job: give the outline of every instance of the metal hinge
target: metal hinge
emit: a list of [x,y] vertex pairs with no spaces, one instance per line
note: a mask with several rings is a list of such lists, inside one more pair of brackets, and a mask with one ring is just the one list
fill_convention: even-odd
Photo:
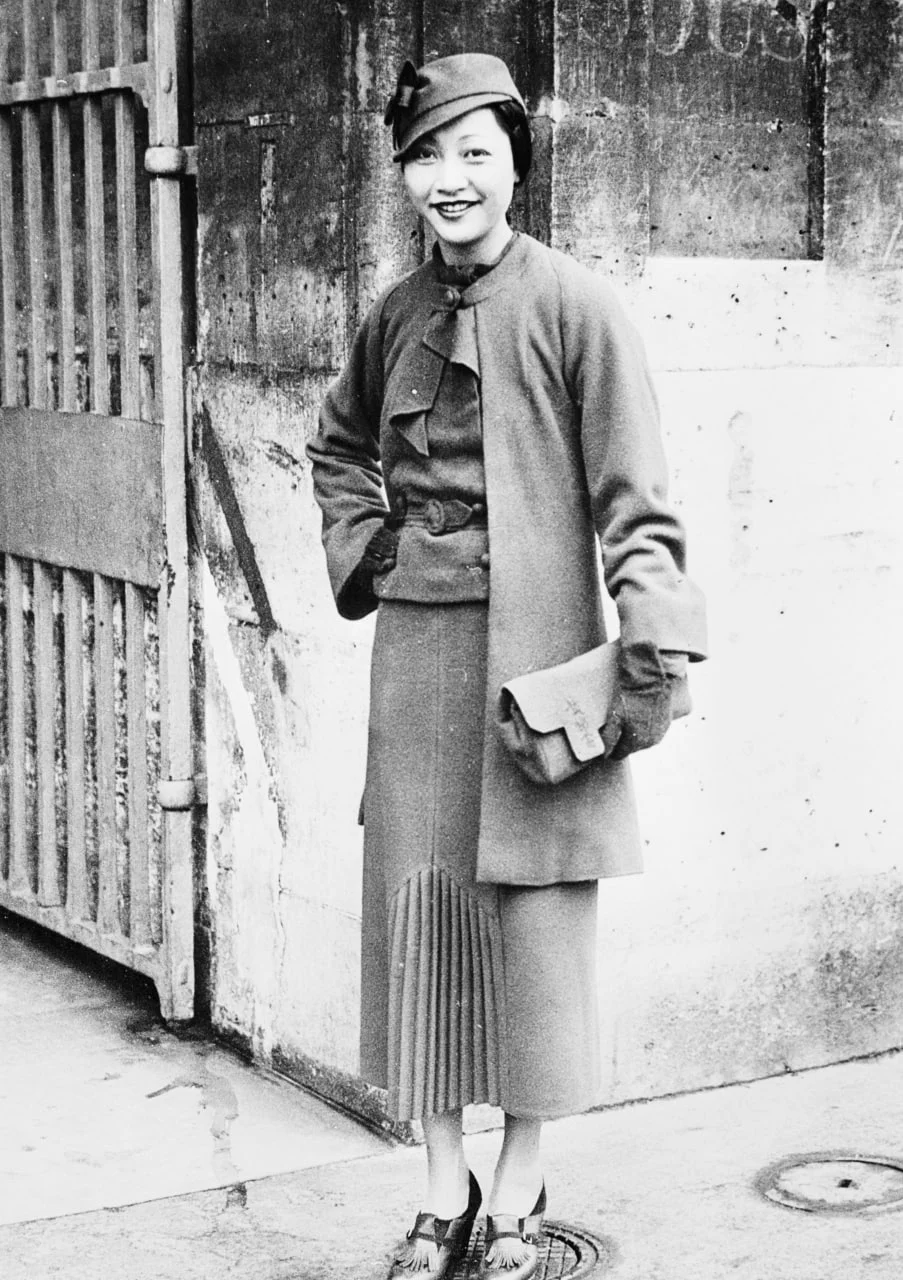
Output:
[[197,146],[165,146],[159,145],[147,148],[144,157],[145,171],[153,177],[164,178],[197,177]]
[[161,809],[165,811],[185,811],[197,807],[204,807],[207,803],[207,779],[204,774],[193,778],[181,779],[162,779],[158,786],[158,799]]

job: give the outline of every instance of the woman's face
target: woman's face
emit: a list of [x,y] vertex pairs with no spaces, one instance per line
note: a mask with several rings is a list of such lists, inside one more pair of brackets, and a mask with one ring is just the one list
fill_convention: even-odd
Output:
[[437,234],[445,260],[450,264],[463,265],[491,261],[501,253],[511,235],[506,219],[517,177],[509,137],[490,108],[477,109],[426,135],[406,153],[403,170],[407,191],[415,209]]

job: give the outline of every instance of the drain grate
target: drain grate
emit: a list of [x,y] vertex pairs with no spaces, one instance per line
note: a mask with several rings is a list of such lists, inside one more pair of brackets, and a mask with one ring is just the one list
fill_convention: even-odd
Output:
[[764,1170],[756,1180],[757,1189],[770,1200],[786,1207],[814,1213],[871,1213],[903,1207],[903,1164],[890,1158],[838,1152],[829,1152],[790,1157]]
[[[540,1265],[532,1280],[577,1280],[594,1275],[601,1275],[604,1265],[613,1261],[613,1250],[610,1244],[584,1229],[553,1221],[543,1223],[543,1235],[539,1245]],[[459,1263],[454,1273],[454,1280],[475,1280],[479,1277],[484,1248],[484,1228],[479,1224],[473,1234],[467,1256]]]

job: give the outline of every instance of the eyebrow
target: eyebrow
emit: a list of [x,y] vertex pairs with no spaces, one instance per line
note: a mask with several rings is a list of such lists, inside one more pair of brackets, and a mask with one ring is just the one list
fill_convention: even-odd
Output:
[[[454,144],[459,144],[477,140],[487,143],[491,141],[490,135],[478,132],[474,132],[462,135],[454,140]],[[438,130],[426,134],[420,139],[416,143],[412,144],[412,151],[416,146],[425,145],[430,145],[434,146],[438,145],[437,134]]]

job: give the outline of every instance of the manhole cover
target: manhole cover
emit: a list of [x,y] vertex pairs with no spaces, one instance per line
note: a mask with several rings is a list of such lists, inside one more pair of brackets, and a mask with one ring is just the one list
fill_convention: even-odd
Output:
[[836,1213],[872,1212],[886,1209],[903,1207],[903,1164],[888,1158],[839,1153],[825,1153],[789,1158],[764,1171],[757,1180],[758,1189],[769,1199],[785,1206],[811,1212]]
[[[584,1229],[552,1221],[543,1223],[543,1235],[539,1245],[540,1265],[532,1280],[575,1280],[599,1274],[602,1266],[613,1259],[612,1245]],[[467,1255],[459,1264],[454,1274],[454,1280],[478,1280],[484,1249],[484,1229],[481,1223],[474,1232]]]

